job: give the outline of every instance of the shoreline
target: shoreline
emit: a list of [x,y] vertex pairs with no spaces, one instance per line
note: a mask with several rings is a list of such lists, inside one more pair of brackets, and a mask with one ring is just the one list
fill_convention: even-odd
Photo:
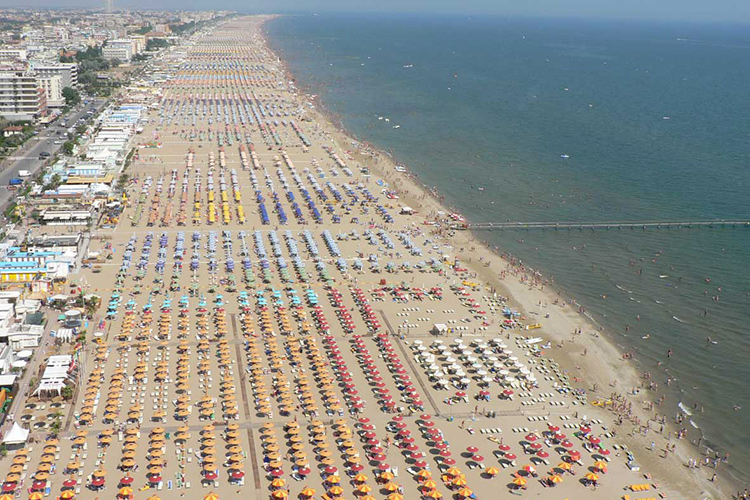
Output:
[[[655,403],[656,394],[642,388],[636,395],[629,394],[632,388],[641,387],[643,380],[634,364],[625,359],[616,343],[590,315],[573,309],[579,304],[554,283],[548,283],[538,271],[525,268],[518,259],[480,239],[471,231],[458,231],[451,235],[442,234],[455,248],[471,252],[475,257],[461,261],[482,281],[502,295],[527,318],[549,313],[551,317],[542,319],[543,327],[534,331],[552,342],[551,355],[568,373],[590,383],[574,382],[573,385],[593,395],[606,398],[614,391],[628,396],[633,404],[634,429],[626,432],[627,424],[615,427],[623,432],[620,437],[632,449],[642,448],[637,457],[643,466],[665,482],[667,487],[687,497],[695,496],[698,489],[702,498],[709,494],[729,498],[740,486],[730,484],[737,480],[731,476],[718,487],[700,470],[686,467],[687,461],[697,456],[694,444],[688,439],[676,440],[670,437],[677,429],[671,416],[665,415],[664,434],[658,434],[655,428],[644,435],[633,431],[640,425],[663,425],[654,420],[648,408]],[[400,197],[397,203],[414,207],[420,218],[433,219],[438,211],[449,212],[455,211],[435,192],[421,182],[418,175],[397,159],[393,153],[386,152],[346,129],[343,120],[329,113],[320,97],[314,98],[309,92],[310,88],[300,83],[284,59],[270,46],[266,23],[281,16],[276,15],[264,19],[261,31],[265,47],[277,57],[289,81],[293,81],[299,99],[305,103],[305,112],[312,116],[315,123],[328,124],[335,132],[329,139],[338,143],[339,153],[345,160],[366,165],[379,177],[387,181]],[[657,450],[662,449],[662,444],[677,445],[669,460],[663,459],[661,451],[648,452],[651,441],[658,441]],[[613,413],[588,405],[585,411],[613,422]],[[408,170],[401,174],[394,169],[397,164]],[[351,150],[343,149],[342,145],[349,146]],[[719,470],[723,480],[727,476]],[[578,329],[583,333],[573,335]],[[562,305],[555,305],[562,298]]]

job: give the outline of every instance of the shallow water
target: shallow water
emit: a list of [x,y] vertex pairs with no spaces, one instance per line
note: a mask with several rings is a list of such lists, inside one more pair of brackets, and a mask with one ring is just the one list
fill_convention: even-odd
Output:
[[[320,98],[352,133],[392,152],[472,221],[588,221],[750,219],[748,152],[750,103],[746,95],[750,72],[750,32],[729,26],[564,21],[327,15],[279,18],[268,24],[272,47],[280,52],[303,87]],[[750,470],[750,395],[745,382],[750,377],[748,324],[750,313],[750,229],[704,229],[490,232],[479,235],[549,276],[604,326],[623,349],[634,350],[640,369],[651,371],[663,387],[667,372],[676,379],[663,411],[673,416],[681,399],[687,407],[698,405],[693,418],[709,442],[730,453],[733,472]],[[667,360],[669,347],[676,353]],[[719,344],[707,344],[709,336]]]

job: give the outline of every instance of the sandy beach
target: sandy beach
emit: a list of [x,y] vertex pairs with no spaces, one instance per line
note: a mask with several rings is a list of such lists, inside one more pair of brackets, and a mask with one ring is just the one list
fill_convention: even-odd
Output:
[[[111,256],[96,269],[84,269],[86,292],[101,295],[103,303],[90,325],[104,321],[101,336],[81,350],[81,381],[73,401],[30,398],[16,419],[33,429],[34,443],[0,460],[5,473],[18,475],[9,491],[25,497],[35,491],[61,498],[265,498],[497,498],[500,494],[546,498],[726,498],[710,480],[713,469],[687,467],[694,450],[678,437],[672,417],[659,409],[657,391],[576,305],[538,274],[487,247],[470,232],[450,230],[451,214],[415,175],[397,171],[394,161],[335,127],[313,100],[291,84],[291,76],[263,39],[264,16],[235,18],[154,62],[171,77],[156,93],[143,132],[134,139],[137,156],[128,169],[127,206],[114,229],[95,229],[89,249]],[[58,438],[47,439],[52,420],[61,421]]]

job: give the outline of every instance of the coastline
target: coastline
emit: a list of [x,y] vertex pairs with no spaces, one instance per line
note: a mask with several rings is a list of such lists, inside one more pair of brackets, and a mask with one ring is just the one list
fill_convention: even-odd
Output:
[[[677,440],[671,437],[677,429],[671,417],[667,414],[662,435],[656,432],[657,423],[648,409],[655,401],[657,395],[641,387],[643,380],[636,366],[624,358],[614,340],[589,316],[575,309],[578,304],[554,284],[547,283],[538,271],[525,268],[519,261],[482,241],[475,233],[458,231],[451,235],[441,234],[456,247],[456,255],[479,279],[505,297],[526,318],[539,317],[543,327],[535,331],[534,336],[541,336],[553,343],[549,353],[571,376],[580,379],[574,386],[587,392],[591,397],[608,398],[611,393],[627,394],[633,404],[633,418],[637,423],[616,424],[612,412],[588,405],[585,413],[605,419],[616,429],[621,440],[635,451],[644,469],[663,481],[662,485],[669,492],[685,498],[694,497],[700,491],[700,498],[729,498],[738,487],[725,480],[719,485],[712,483],[701,468],[691,469],[686,466],[689,459],[697,457],[695,447],[687,439]],[[267,29],[262,29],[264,46],[278,58],[290,82],[294,80],[298,96],[306,105],[305,112],[326,131],[332,130],[329,139],[335,142],[340,156],[346,160],[366,165],[379,177],[386,180],[400,196],[399,203],[416,209],[418,220],[437,219],[436,213],[455,211],[439,199],[439,195],[420,182],[418,176],[391,154],[375,147],[346,129],[342,121],[331,115],[319,98],[314,98],[296,78],[284,59],[269,45]],[[677,445],[669,459],[662,458],[663,445]],[[655,428],[644,434],[637,432],[639,425],[655,424]],[[652,440],[657,442],[656,451],[648,451]],[[408,172],[395,172],[395,165],[403,166]],[[263,24],[280,17],[276,15],[264,18]],[[633,388],[641,388],[636,396],[630,393]],[[579,328],[583,334],[573,335]],[[468,259],[460,256],[471,254]]]

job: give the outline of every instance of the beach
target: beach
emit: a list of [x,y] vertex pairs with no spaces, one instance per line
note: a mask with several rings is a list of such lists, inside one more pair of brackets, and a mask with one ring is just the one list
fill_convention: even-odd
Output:
[[[575,303],[537,273],[480,242],[473,233],[449,229],[456,218],[418,178],[383,154],[335,127],[311,97],[298,90],[282,61],[268,47],[262,30],[269,17],[238,17],[196,37],[154,63],[171,75],[163,90],[126,89],[120,101],[151,95],[143,132],[134,138],[135,157],[127,170],[126,208],[113,228],[94,228],[89,248],[109,257],[95,269],[81,270],[87,292],[101,296],[103,304],[90,323],[103,326],[81,350],[80,385],[69,403],[58,398],[30,400],[17,419],[34,428],[35,444],[2,460],[3,467],[19,466],[12,492],[32,488],[65,498],[156,498],[253,496],[257,498],[494,498],[499,491],[549,498],[721,498],[720,483],[709,482],[713,469],[685,467],[697,455],[676,436],[671,417],[652,404],[659,394]],[[61,420],[58,438],[47,438],[50,420]]]

